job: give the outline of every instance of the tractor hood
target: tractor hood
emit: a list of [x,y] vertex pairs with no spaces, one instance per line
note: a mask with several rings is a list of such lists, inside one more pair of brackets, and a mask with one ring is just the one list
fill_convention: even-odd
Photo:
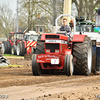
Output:
[[68,37],[60,34],[48,33],[50,34],[42,34],[41,39],[41,40],[45,41],[46,40],[50,40],[48,39],[53,40],[63,40],[68,41]]

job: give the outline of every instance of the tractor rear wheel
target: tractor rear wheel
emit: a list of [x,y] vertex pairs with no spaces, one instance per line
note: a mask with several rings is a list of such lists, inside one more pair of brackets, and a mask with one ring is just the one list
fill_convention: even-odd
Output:
[[17,54],[16,51],[16,45],[12,45],[11,48],[11,53],[12,55],[16,55]]
[[45,53],[44,46],[44,41],[41,41],[41,36],[39,36],[37,42],[36,50],[36,54],[44,54]]
[[64,71],[65,75],[71,76],[72,74],[73,76],[74,67],[73,56],[71,55],[67,55],[65,56],[64,67]]
[[73,52],[73,54],[76,60],[76,63],[74,67],[74,73],[76,74],[83,75],[87,75],[91,74],[92,68],[92,43],[90,38],[86,36],[85,37],[84,42],[78,43],[74,43]]
[[22,43],[20,42],[18,42],[17,47],[17,55],[20,56],[21,56],[22,52]]
[[35,75],[39,76],[41,73],[41,69],[39,65],[40,64],[36,62],[36,54],[34,54],[32,58],[32,71],[33,75]]
[[10,54],[11,54],[11,45],[9,41],[6,41],[7,45],[7,53]]

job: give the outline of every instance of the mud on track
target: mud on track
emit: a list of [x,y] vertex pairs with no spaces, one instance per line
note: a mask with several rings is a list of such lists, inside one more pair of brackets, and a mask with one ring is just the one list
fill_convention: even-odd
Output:
[[[21,65],[23,66],[21,67],[19,67],[19,66],[15,68],[12,66],[8,68],[0,68],[0,94],[8,94],[9,96],[10,97],[6,100],[19,100],[23,98],[30,100],[31,97],[34,100],[96,100],[96,95],[99,94],[100,94],[100,75],[82,76],[73,76],[69,77],[65,75],[61,74],[63,75],[55,74],[57,75],[47,74],[43,74],[40,76],[34,76],[32,75],[31,66],[31,60],[29,61],[27,61],[22,58],[9,58],[11,65],[16,65],[14,64]],[[27,99],[28,98],[30,99]]]

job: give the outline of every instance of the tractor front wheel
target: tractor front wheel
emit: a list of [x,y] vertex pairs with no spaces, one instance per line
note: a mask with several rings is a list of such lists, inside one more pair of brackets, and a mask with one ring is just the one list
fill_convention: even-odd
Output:
[[22,45],[20,41],[17,45],[17,56],[21,56],[22,52]]
[[7,41],[3,41],[2,44],[3,54],[6,54],[7,52]]
[[73,56],[71,55],[67,55],[65,56],[64,67],[64,71],[65,75],[71,76],[72,74],[73,76],[74,67]]
[[11,48],[11,53],[12,55],[16,55],[16,45],[12,45]]
[[3,54],[5,54],[5,43],[4,42],[6,41],[3,41],[2,44]]
[[33,75],[39,76],[41,73],[41,69],[39,65],[40,64],[36,62],[36,54],[34,54],[32,58],[32,71]]

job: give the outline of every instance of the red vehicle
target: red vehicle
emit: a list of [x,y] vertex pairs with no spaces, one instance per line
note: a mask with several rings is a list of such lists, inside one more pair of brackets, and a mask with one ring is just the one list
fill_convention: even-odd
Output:
[[10,32],[9,35],[9,39],[8,37],[7,41],[3,41],[2,46],[3,44],[3,53],[12,54],[16,54],[16,46],[20,40],[21,42],[24,36],[24,33],[20,32]]
[[25,33],[24,39],[17,44],[17,55],[20,56],[25,56],[23,55],[27,54],[30,55],[28,54],[33,54],[35,51],[38,37],[38,34],[37,33],[33,31],[29,31],[29,33]]
[[33,31],[28,32],[30,33],[15,32],[10,32],[9,35],[9,39],[6,40],[8,41],[3,41],[2,45],[3,49],[3,53],[11,54],[15,55],[13,54],[17,55],[16,54],[19,56],[24,56],[26,54],[31,54],[35,52],[37,40],[38,38],[38,34]]
[[[67,35],[67,36],[62,33],[63,32],[59,32],[56,34],[41,34],[43,35],[39,37],[37,41],[36,53],[32,58],[32,69],[33,75],[39,75],[48,71],[52,71],[57,70],[62,71],[67,75],[69,76],[74,74],[78,74],[87,75],[91,74],[92,68],[92,45],[91,40],[88,36],[84,35],[73,35],[72,40],[71,37]],[[72,16],[70,17],[74,19],[74,23],[75,25],[75,20]],[[62,14],[59,18],[64,15]],[[58,20],[57,18],[56,21]],[[75,27],[74,28],[75,30]]]

